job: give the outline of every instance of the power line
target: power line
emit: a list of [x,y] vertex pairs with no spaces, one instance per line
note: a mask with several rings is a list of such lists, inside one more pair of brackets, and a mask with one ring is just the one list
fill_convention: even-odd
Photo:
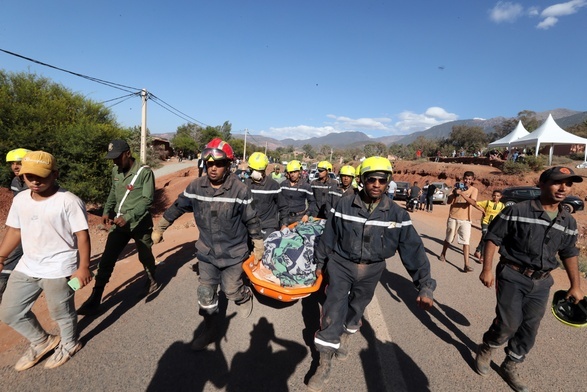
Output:
[[[129,99],[134,96],[141,96],[141,89],[120,84],[89,76],[68,70],[42,62],[1,48],[0,51],[13,56],[41,65],[64,72],[92,81],[130,93],[130,94],[121,97],[115,98],[101,102],[102,103],[124,99],[118,102],[107,107],[111,107],[121,103]],[[148,95],[152,100],[155,103],[164,109],[189,123],[196,123],[206,127],[210,126],[186,114],[175,108],[155,95],[149,92]]]
[[[111,82],[97,78],[88,76],[61,68],[27,57],[4,49],[0,48],[0,52],[1,51],[10,55],[24,59],[47,67],[51,68],[74,75],[92,81],[115,88],[132,93],[140,89],[138,88],[127,86],[120,84]],[[134,91],[130,91],[126,89],[136,90]]]
[[[166,106],[172,110],[190,119],[194,122],[204,126],[210,126],[186,114],[175,108],[158,97],[151,93],[149,93],[149,96],[153,99],[153,103],[154,102],[158,100],[162,104]],[[177,113],[178,117],[185,118],[180,116]]]

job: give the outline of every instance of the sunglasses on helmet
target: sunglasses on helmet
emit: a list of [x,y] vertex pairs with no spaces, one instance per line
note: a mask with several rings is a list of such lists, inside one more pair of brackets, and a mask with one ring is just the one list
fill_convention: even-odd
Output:
[[222,160],[226,160],[227,158],[226,154],[223,150],[215,148],[207,148],[203,150],[202,154],[202,158],[204,161],[208,161],[213,160],[211,161]]

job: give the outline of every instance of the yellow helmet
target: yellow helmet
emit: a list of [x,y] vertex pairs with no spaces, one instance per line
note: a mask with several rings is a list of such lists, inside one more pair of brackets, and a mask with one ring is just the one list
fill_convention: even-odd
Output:
[[30,150],[22,148],[20,148],[9,151],[6,156],[6,162],[18,162],[22,161],[23,158]]
[[264,153],[258,152],[253,152],[255,153],[251,154],[248,160],[249,167],[254,170],[260,171],[264,171],[268,165],[269,161],[267,157]]
[[389,175],[393,174],[393,171],[391,163],[387,158],[377,156],[373,156],[375,157],[370,157],[366,159],[362,162],[360,172],[362,179],[366,173],[378,171],[381,172],[385,172],[389,173]]
[[345,175],[347,176],[354,177],[355,175],[355,168],[349,165],[344,165],[346,166],[341,167],[339,172],[339,176]]
[[326,161],[320,161],[317,165],[317,169],[324,169],[328,171],[328,172],[332,172],[333,168],[332,164],[330,162]]
[[291,160],[286,166],[286,172],[290,172],[299,171],[301,170],[301,165],[300,161],[296,160]]
[[356,167],[355,172],[355,177],[359,177],[361,173],[361,170],[362,164],[360,164]]

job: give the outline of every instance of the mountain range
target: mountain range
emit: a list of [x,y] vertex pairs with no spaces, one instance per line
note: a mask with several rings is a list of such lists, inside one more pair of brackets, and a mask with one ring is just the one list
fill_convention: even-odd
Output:
[[[410,144],[420,136],[430,139],[448,138],[453,127],[459,125],[480,127],[487,133],[495,132],[493,128],[509,118],[499,116],[488,119],[471,119],[451,121],[417,132],[406,135],[398,135],[372,138],[360,131],[353,131],[328,134],[324,136],[298,140],[290,139],[279,140],[259,135],[251,136],[246,140],[259,146],[267,145],[267,149],[274,150],[279,147],[293,146],[295,148],[300,148],[306,144],[312,145],[315,149],[325,145],[335,148],[344,148],[355,147],[360,148],[371,143],[382,143],[388,146],[392,143],[403,144]],[[566,109],[555,109],[550,111],[538,112],[534,115],[541,124],[551,114],[559,126],[564,129],[587,121],[587,111],[582,112]],[[173,137],[173,133],[152,135],[154,136],[169,138]],[[244,139],[244,134],[233,134],[232,137],[238,139]]]

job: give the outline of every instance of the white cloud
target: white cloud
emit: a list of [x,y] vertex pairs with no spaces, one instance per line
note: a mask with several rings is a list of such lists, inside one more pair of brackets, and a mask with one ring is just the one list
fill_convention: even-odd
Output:
[[267,131],[259,131],[258,134],[280,140],[288,138],[296,140],[325,136],[331,133],[338,133],[352,131],[362,132],[371,137],[375,137],[385,135],[401,135],[424,130],[433,126],[458,119],[457,115],[453,113],[449,113],[441,107],[430,107],[424,113],[420,114],[409,111],[404,111],[398,116],[400,120],[393,125],[393,120],[387,117],[377,118],[362,117],[360,118],[353,118],[331,114],[325,116],[332,121],[323,126],[302,125],[281,127],[272,127]]
[[566,16],[574,14],[578,12],[580,8],[587,6],[587,0],[573,0],[563,3],[559,3],[548,7],[543,10],[540,14],[541,17],[544,18],[537,26],[537,28],[542,29],[547,29],[557,24],[559,17]]
[[437,107],[429,107],[424,113],[420,114],[409,111],[402,112],[399,116],[400,120],[395,125],[403,134],[407,134],[428,129],[433,126],[458,119],[458,115],[446,112],[443,108]]
[[363,118],[353,119],[348,117],[329,114],[327,117],[334,120],[333,124],[335,128],[345,130],[389,130],[388,126],[384,124],[389,123],[393,120],[387,118]]
[[496,23],[507,22],[513,22],[519,18],[523,12],[523,6],[517,3],[505,2],[500,1],[496,4],[494,8],[490,10],[490,19]]

